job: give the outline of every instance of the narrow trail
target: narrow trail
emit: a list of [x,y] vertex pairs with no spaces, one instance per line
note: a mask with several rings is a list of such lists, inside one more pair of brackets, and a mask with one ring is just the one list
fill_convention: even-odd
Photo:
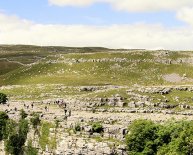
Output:
[[0,58],[0,60],[4,60],[11,63],[15,63],[19,64],[23,66],[25,66],[27,65],[17,61],[11,61],[7,58]]

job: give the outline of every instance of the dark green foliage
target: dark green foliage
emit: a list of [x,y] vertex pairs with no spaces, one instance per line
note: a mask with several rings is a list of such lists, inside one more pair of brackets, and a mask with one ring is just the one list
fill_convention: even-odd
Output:
[[5,128],[6,130],[6,125],[9,118],[7,114],[4,112],[0,112],[0,140],[2,140],[4,136],[4,133],[6,132]]
[[126,141],[127,147],[129,154],[134,154],[155,155],[155,154],[162,155],[169,155],[173,154],[178,155],[187,155],[193,153],[193,122],[191,121],[183,121],[173,122],[175,121],[168,122],[163,125],[156,124],[151,121],[143,120],[137,120],[132,123],[129,127],[129,133],[126,137]]
[[32,125],[34,129],[38,127],[36,126],[39,126],[41,122],[39,114],[36,113],[35,112],[30,120]]
[[20,115],[21,119],[25,119],[28,115],[23,109],[20,111]]
[[28,121],[23,119],[21,121],[20,119],[19,126],[19,135],[21,135],[25,137],[26,138],[27,138],[27,134],[29,129],[28,125]]
[[101,123],[97,122],[95,123],[93,123],[92,126],[92,131],[95,132],[99,133],[103,132],[103,125],[102,127]]
[[6,147],[7,152],[8,152],[13,155],[21,155],[23,154],[23,150],[22,146],[24,145],[25,141],[25,139],[23,135],[15,134],[14,134],[10,136],[7,142]]
[[5,139],[5,140],[9,138],[10,134],[11,136],[12,134],[18,132],[16,130],[18,129],[16,128],[18,125],[14,120],[8,119],[8,122],[7,120],[5,131],[3,135],[3,139]]
[[76,131],[81,131],[81,128],[80,123],[76,123],[74,129]]
[[[5,142],[5,147],[7,154],[16,155],[24,155],[22,154],[31,155],[37,155],[37,151],[35,148],[34,149],[30,143],[26,150],[24,146],[25,143],[27,138],[27,134],[29,130],[28,122],[29,121],[25,119],[27,115],[24,111],[23,109],[20,113],[21,116],[19,122],[15,122],[14,120],[9,119],[8,115],[4,112],[0,112],[0,140],[2,140],[2,138]],[[25,152],[26,151],[26,154]]]
[[27,138],[27,134],[29,129],[28,125],[28,121],[24,119],[21,118],[19,121],[18,125],[15,127],[15,131],[14,132],[10,132],[7,137],[9,138],[6,141],[6,150],[9,154],[16,155],[23,155],[24,151],[24,145]]
[[[193,122],[191,121],[182,121],[180,122],[176,122],[167,124],[160,129],[159,134],[161,138],[163,145],[158,151],[159,154],[162,155],[174,153],[173,154],[181,155],[192,154],[193,152]],[[169,141],[169,143],[163,143],[164,140]],[[165,138],[166,137],[168,138]]]
[[5,104],[6,103],[8,99],[6,94],[2,93],[0,93],[0,104]]
[[130,125],[129,130],[131,134],[130,134],[126,137],[127,141],[127,146],[129,151],[131,151],[131,153],[140,152],[147,154],[154,154],[156,151],[156,145],[155,147],[154,141],[158,136],[157,134],[158,130],[158,126],[153,123],[153,122],[145,120],[139,120],[134,122]]

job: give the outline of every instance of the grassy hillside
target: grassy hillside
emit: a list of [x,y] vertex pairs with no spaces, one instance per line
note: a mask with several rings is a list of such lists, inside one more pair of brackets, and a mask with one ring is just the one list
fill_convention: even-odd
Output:
[[[124,96],[128,87],[132,87],[137,85],[146,86],[175,85],[182,85],[193,84],[193,52],[189,51],[162,51],[128,50],[114,50],[102,48],[78,48],[56,47],[49,47],[27,46],[15,45],[17,46],[0,46],[0,86],[17,85],[17,86],[0,90],[3,92],[18,99],[47,99],[53,97],[63,97],[67,95],[83,95],[94,98],[97,96],[101,97],[114,95],[118,93]],[[94,93],[80,92],[78,86],[90,86],[106,86],[108,85],[123,86],[127,88],[114,89]],[[174,96],[180,96],[181,92],[173,92]],[[185,98],[190,97],[192,93],[189,94],[185,93]],[[167,96],[172,102],[174,97]],[[169,77],[168,81],[165,77]]]
[[193,52],[152,51],[126,50],[114,50],[102,48],[80,48],[58,47],[45,47],[21,45],[9,46],[0,46],[0,85],[15,85],[38,84],[61,84],[71,86],[98,85],[119,85],[130,86],[135,84],[142,85],[157,85],[164,84],[162,85],[172,84],[171,81],[164,80],[163,76],[174,73],[181,77],[186,74],[186,80],[182,80],[175,83],[176,84],[191,84],[193,81],[193,63],[184,61],[185,62],[179,62],[183,59],[189,59],[193,58]]
[[[193,67],[191,64],[183,63],[173,63],[169,64],[160,62],[157,62],[158,59],[166,61],[168,60],[173,61],[183,58],[189,58],[190,56],[183,52],[172,52],[165,56],[158,57],[159,52],[144,51],[138,52],[131,51],[125,52],[116,51],[100,52],[101,53],[96,52],[84,53],[57,53],[52,52],[48,53],[43,53],[45,54],[41,59],[33,60],[33,64],[23,65],[17,65],[13,68],[10,63],[10,72],[4,72],[5,74],[1,75],[1,85],[18,84],[61,84],[73,86],[90,85],[126,85],[128,86],[136,84],[143,85],[149,85],[172,84],[169,82],[163,80],[163,75],[172,74],[172,73],[179,74],[179,76],[183,76],[185,74],[189,79],[193,78]],[[187,84],[192,83],[192,80],[187,80],[178,82],[177,84]],[[28,57],[23,57],[21,62],[28,61]],[[2,67],[4,71],[5,67],[2,65]],[[41,52],[38,54],[42,54]]]

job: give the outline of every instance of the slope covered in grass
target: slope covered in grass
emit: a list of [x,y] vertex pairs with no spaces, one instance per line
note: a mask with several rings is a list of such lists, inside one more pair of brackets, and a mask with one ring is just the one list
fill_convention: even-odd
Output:
[[[124,85],[128,86],[136,84],[141,85],[162,85],[172,84],[172,82],[163,79],[163,76],[166,75],[175,73],[181,77],[186,76],[186,80],[182,80],[174,84],[191,84],[193,81],[193,66],[191,60],[193,52],[150,51],[111,50],[100,48],[77,48],[55,47],[48,47],[24,46],[20,46],[6,47],[5,45],[4,50],[9,49],[8,52],[0,52],[0,58],[9,58],[9,62],[19,62],[25,64],[20,66],[14,65],[8,65],[11,69],[7,68],[1,64],[2,71],[0,83],[2,85],[7,85],[14,84],[12,85],[41,84],[60,84],[72,86],[95,85]],[[15,48],[15,53],[13,49],[13,48]]]

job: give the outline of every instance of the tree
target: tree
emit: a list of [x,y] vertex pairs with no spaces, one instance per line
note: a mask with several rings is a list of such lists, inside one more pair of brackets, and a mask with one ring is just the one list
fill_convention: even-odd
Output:
[[24,119],[20,119],[18,125],[18,131],[14,132],[15,133],[10,133],[10,135],[6,141],[6,151],[11,154],[14,155],[20,155],[24,154],[24,145],[26,141],[27,137],[27,134],[29,130],[28,121]]
[[167,123],[163,125],[158,134],[159,134],[159,138],[161,141],[159,142],[166,142],[162,144],[162,146],[160,145],[158,152],[159,155],[167,155],[172,154],[181,155],[185,155],[192,154],[193,152],[193,121],[187,121],[181,120],[183,121],[171,122]]
[[157,125],[151,121],[147,120],[136,120],[138,121],[134,121],[129,127],[129,133],[126,137],[126,142],[129,153],[130,154],[134,154],[139,153],[151,155],[155,154],[155,153],[157,150],[157,146],[155,142],[154,141],[158,138],[158,134],[157,133],[159,129],[159,125]]
[[128,151],[129,154],[134,155],[139,155],[137,154],[144,155],[188,155],[193,153],[193,121],[184,121],[186,120],[176,121],[172,120],[165,123],[161,125],[148,120],[137,120],[132,123],[128,128],[129,132],[126,137],[126,143]]
[[25,142],[25,138],[23,136],[16,133],[14,134],[12,134],[7,141],[6,146],[6,151],[13,155],[19,155],[23,154],[23,150],[22,146],[23,146]]
[[7,95],[2,93],[0,93],[0,104],[6,104],[6,103],[8,100]]

